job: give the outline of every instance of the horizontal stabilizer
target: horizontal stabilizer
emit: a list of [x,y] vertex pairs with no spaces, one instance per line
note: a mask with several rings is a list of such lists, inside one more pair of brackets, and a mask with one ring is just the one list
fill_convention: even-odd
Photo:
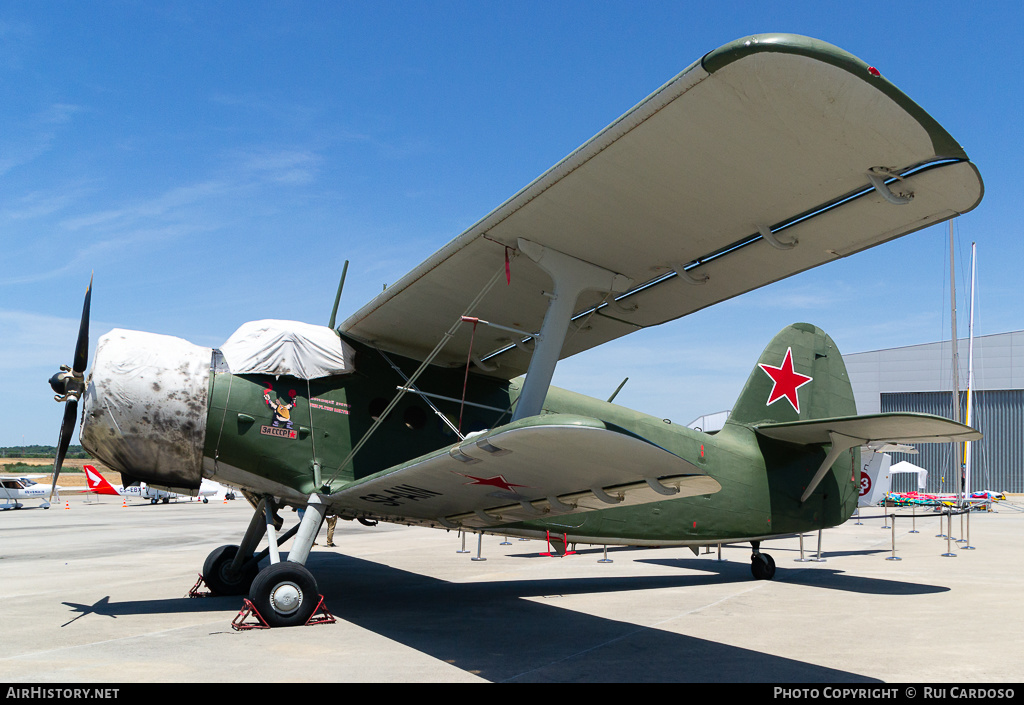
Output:
[[649,442],[588,417],[553,414],[528,418],[466,439],[460,443],[354,483],[330,495],[330,508],[342,516],[370,516],[386,520],[484,528],[522,521],[544,519],[562,515],[717,492],[722,487],[702,469]]
[[800,501],[805,503],[843,451],[873,442],[906,443],[940,443],[973,441],[982,439],[982,434],[975,429],[942,417],[926,414],[895,412],[869,415],[829,418],[795,422],[762,424],[754,427],[758,434],[777,440],[805,445],[832,444],[828,454],[801,496]]
[[877,414],[820,419],[796,422],[762,424],[754,427],[758,434],[777,440],[806,445],[816,445],[833,443],[833,436],[837,434],[846,438],[858,440],[860,445],[876,442],[899,443],[937,443],[974,441],[982,439],[982,434],[973,428],[942,417],[927,414],[895,412]]

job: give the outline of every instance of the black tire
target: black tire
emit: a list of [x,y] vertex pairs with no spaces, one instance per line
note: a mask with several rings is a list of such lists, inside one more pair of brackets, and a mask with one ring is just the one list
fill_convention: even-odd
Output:
[[263,618],[272,627],[304,625],[312,615],[319,601],[319,593],[315,578],[304,566],[288,561],[283,561],[261,570],[253,582],[249,592],[249,599]]
[[258,566],[254,565],[248,569],[244,568],[237,574],[230,573],[228,569],[239,548],[235,545],[226,545],[218,548],[211,552],[204,563],[203,570],[203,577],[206,584],[214,595],[223,596],[243,595],[247,594],[258,572]]
[[771,555],[760,553],[752,556],[751,568],[752,574],[755,579],[762,580],[769,580],[773,579],[776,569],[775,563]]

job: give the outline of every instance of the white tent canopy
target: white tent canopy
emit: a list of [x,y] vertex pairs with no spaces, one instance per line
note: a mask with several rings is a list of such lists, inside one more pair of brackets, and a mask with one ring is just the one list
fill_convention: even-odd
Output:
[[890,474],[897,473],[917,473],[918,477],[918,490],[924,490],[926,486],[928,471],[907,461],[902,461],[891,466],[889,469]]

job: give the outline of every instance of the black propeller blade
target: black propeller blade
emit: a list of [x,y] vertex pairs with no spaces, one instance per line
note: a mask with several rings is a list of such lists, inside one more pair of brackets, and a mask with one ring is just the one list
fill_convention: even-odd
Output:
[[84,374],[88,363],[88,357],[89,337],[88,332],[91,301],[92,275],[86,292],[80,326],[72,369],[78,373]]
[[55,459],[51,484],[50,502],[52,500],[56,491],[57,480],[73,434],[77,415],[77,408],[78,404],[76,399],[69,399],[66,404],[60,431],[59,445]]
[[61,371],[50,378],[50,386],[57,394],[55,400],[65,402],[66,406],[61,426],[57,453],[54,464],[50,500],[53,499],[59,474],[74,432],[77,415],[78,401],[85,389],[85,378],[84,373],[87,367],[89,342],[88,338],[89,318],[91,302],[92,276],[86,292],[78,337],[72,366],[62,365]]

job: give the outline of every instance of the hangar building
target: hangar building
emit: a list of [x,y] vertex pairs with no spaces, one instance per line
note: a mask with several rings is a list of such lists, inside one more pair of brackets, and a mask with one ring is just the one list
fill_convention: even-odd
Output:
[[[984,439],[973,444],[971,466],[971,490],[1024,493],[1024,330],[974,338],[974,381],[971,424],[983,433]],[[852,384],[859,414],[899,411],[930,413],[953,419],[953,358],[951,341],[843,355]],[[905,460],[928,470],[926,491],[933,493],[958,492],[959,452],[952,444],[919,444],[917,455],[893,453],[893,463]],[[958,344],[961,421],[966,418],[968,342],[965,338]],[[915,476],[893,477],[892,491],[917,490]]]

